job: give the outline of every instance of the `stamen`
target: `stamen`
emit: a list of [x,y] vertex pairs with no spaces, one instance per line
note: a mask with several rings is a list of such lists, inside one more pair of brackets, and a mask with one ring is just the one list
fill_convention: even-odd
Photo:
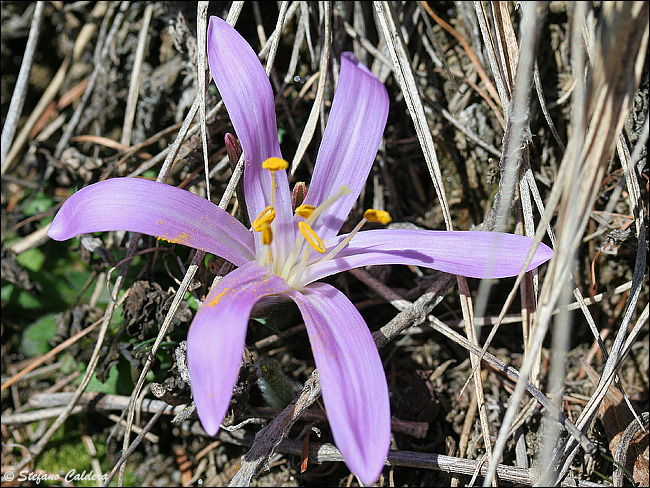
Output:
[[344,240],[343,240],[326,255],[317,262],[327,261],[335,257],[343,248],[347,246],[352,239],[367,221],[385,224],[389,223],[392,219],[388,211],[369,209],[364,212],[363,218],[347,236]]
[[[290,164],[286,160],[276,157],[271,157],[266,160],[262,163],[262,167],[270,171],[271,173],[271,207],[275,207],[276,203],[276,187],[277,187],[275,171],[282,170],[286,170]],[[270,226],[268,231],[271,232]]]
[[267,224],[263,226],[262,231],[262,237],[261,241],[263,245],[270,245],[272,241],[273,237],[273,233],[269,224]]
[[227,133],[225,136],[225,144],[227,153],[231,166],[234,168],[237,164],[242,153],[241,145],[232,133]]
[[370,222],[377,222],[385,225],[391,222],[392,220],[391,216],[390,216],[389,212],[383,210],[367,209],[364,213],[363,217]]
[[343,196],[353,192],[348,185],[342,185],[337,192],[330,197],[319,205],[316,208],[312,214],[309,218],[307,222],[311,226],[313,223],[320,214],[329,207],[337,200]]
[[271,157],[266,160],[262,163],[262,167],[270,171],[272,180],[271,183],[271,206],[275,207],[275,196],[277,183],[276,182],[275,171],[281,170],[285,170],[289,164],[287,161],[277,157]]
[[276,157],[271,157],[266,160],[262,163],[262,167],[267,170],[272,171],[283,170],[288,168],[289,164],[286,160]]
[[293,186],[292,197],[292,208],[296,209],[296,208],[302,204],[306,196],[307,192],[307,185],[303,182],[298,182]]
[[307,219],[311,216],[315,209],[315,207],[311,205],[303,204],[302,204],[295,209],[295,214],[306,219]]
[[258,232],[263,231],[264,227],[269,225],[274,219],[276,215],[275,209],[271,206],[267,206],[266,208],[262,210],[258,216],[252,224],[253,230]]
[[267,247],[267,252],[266,267],[269,273],[273,273],[273,266],[274,262],[270,248]]
[[301,233],[305,239],[313,249],[320,253],[326,253],[326,248],[323,242],[316,234],[307,223],[301,221],[297,223]]
[[302,259],[297,269],[293,274],[287,281],[289,285],[295,287],[299,283],[306,268],[309,255],[309,248],[306,248],[303,254]]
[[[273,238],[273,233],[270,222],[261,221],[260,228],[256,230],[261,232],[261,243],[263,247],[257,258],[257,263],[261,266],[265,266],[268,270],[273,265],[273,259],[270,247],[269,247],[272,242]],[[264,257],[264,250],[266,250],[266,263]]]
[[[304,224],[315,237],[318,237],[310,227],[322,212],[332,205],[335,201],[343,196],[352,192],[352,190],[346,185],[342,185],[337,192],[328,198],[313,210],[305,222],[300,222],[298,223],[301,234],[310,244],[315,249],[317,249],[312,242],[309,242],[309,240],[302,230],[301,224]],[[285,261],[284,265],[280,273],[280,276],[286,277],[290,275],[290,271],[297,261],[300,252],[304,243],[302,238],[298,236],[289,255]],[[323,250],[318,252],[324,253],[326,249],[319,237],[318,239]]]
[[317,262],[322,262],[330,260],[344,248],[348,245],[351,240],[356,234],[363,226],[368,220],[364,217],[347,236],[343,241],[342,241],[335,247],[325,256]]

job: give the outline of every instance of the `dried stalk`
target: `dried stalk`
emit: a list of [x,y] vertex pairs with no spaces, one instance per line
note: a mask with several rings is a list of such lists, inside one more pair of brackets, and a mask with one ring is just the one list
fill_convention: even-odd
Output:
[[25,100],[27,92],[29,76],[33,62],[40,33],[41,26],[45,5],[45,1],[37,1],[35,7],[29,34],[22,61],[21,66],[2,130],[0,152],[1,172],[4,176],[9,162],[5,162],[7,154],[12,143]]

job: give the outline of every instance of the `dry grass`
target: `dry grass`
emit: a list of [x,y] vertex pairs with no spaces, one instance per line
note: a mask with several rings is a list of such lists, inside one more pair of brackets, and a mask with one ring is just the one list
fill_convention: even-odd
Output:
[[[331,279],[355,303],[376,335],[391,390],[394,442],[379,486],[407,486],[576,483],[584,485],[648,484],[648,435],[636,423],[647,425],[648,399],[648,289],[646,280],[648,179],[646,146],[648,135],[648,3],[524,2],[516,10],[511,2],[233,2],[156,2],[2,3],[2,472],[8,484],[12,473],[63,474],[87,457],[90,470],[141,485],[356,486],[331,440],[304,327],[293,309],[270,309],[265,325],[252,323],[230,428],[209,439],[186,408],[190,395],[179,354],[193,311],[224,263],[144,236],[108,232],[95,239],[53,243],[44,234],[60,203],[74,190],[108,177],[143,175],[196,192],[241,215],[236,196],[239,171],[230,167],[222,138],[232,127],[214,89],[204,90],[205,34],[208,14],[227,17],[257,50],[274,86],[283,153],[291,162],[293,181],[308,181],[338,76],[340,52],[351,49],[386,84],[392,101],[384,140],[353,220],[365,205],[388,209],[398,224],[435,229],[479,229],[522,233],[554,246],[554,258],[538,272],[491,283],[404,267],[375,267],[346,273]],[[269,356],[296,386],[295,400],[282,411],[266,405],[255,383],[253,362]]]

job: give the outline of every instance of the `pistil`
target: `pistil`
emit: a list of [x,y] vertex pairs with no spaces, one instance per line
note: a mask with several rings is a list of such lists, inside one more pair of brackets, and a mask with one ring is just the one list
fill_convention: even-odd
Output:
[[[281,170],[286,170],[290,164],[286,160],[276,157],[270,157],[262,163],[262,167],[271,172],[271,208],[273,216],[269,222],[265,224],[262,224],[262,244],[264,245],[265,235],[269,246],[272,241],[273,235],[276,231],[275,216],[276,192],[277,185],[275,172]],[[272,272],[275,265],[272,253],[270,247],[267,247],[267,255],[266,266],[269,271]],[[265,211],[270,207],[266,207],[260,214],[259,219],[265,214]],[[263,258],[259,257],[258,263]]]
[[[336,193],[316,207],[309,205],[303,204],[297,207],[295,211],[297,215],[306,219],[305,223],[314,234],[316,235],[311,228],[313,224],[320,214],[329,207],[337,200],[343,196],[350,193],[351,189],[346,185],[342,185]],[[284,277],[288,277],[292,268],[295,265],[305,240],[304,236],[301,230],[301,235],[298,236],[290,253],[286,260],[284,265],[281,270],[280,276]],[[320,242],[322,242],[319,237]]]
[[351,193],[351,189],[346,185],[342,185],[336,193],[327,199],[315,208],[307,220],[307,222],[311,227],[315,221],[320,215],[324,211],[340,198],[345,195]]
[[[322,254],[326,253],[326,248],[322,240],[305,221],[300,221],[298,224],[299,230],[305,240],[313,249]],[[288,283],[292,286],[299,283],[306,268],[310,252],[309,247],[306,247],[303,253],[301,261],[298,267],[288,279]],[[295,268],[295,265],[292,270]]]
[[[387,225],[392,219],[388,211],[369,209],[365,211],[362,219],[348,235],[335,247],[323,257],[311,264],[323,262],[333,259],[340,251],[346,247],[353,238],[367,222],[375,222]],[[301,279],[308,264],[310,249],[307,247],[303,253],[302,259],[299,265],[292,268],[286,279],[289,285],[299,290],[302,286]],[[314,249],[322,254],[326,251],[326,247],[322,241],[305,222],[299,222],[299,228],[301,233],[310,245]],[[311,243],[313,239],[316,243]]]

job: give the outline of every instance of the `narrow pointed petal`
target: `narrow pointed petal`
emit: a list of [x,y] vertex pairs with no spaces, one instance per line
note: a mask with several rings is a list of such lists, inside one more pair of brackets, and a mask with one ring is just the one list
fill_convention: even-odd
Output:
[[285,281],[274,275],[267,278],[267,270],[253,262],[237,269],[226,276],[211,290],[196,315],[190,327],[187,342],[187,357],[193,395],[199,418],[205,431],[212,436],[216,434],[227,412],[240,367],[247,329],[251,312],[255,304],[263,297],[284,292],[288,287]]
[[287,293],[298,304],[304,319],[319,375],[323,399],[335,442],[349,468],[367,487],[375,482],[382,471],[389,448],[391,428],[389,394],[385,375],[380,357],[366,323],[355,307],[343,293],[325,283],[315,283],[298,292]]
[[[251,47],[234,28],[218,17],[211,16],[208,27],[207,46],[209,68],[229,115],[242,147],[245,163],[243,181],[245,197],[251,223],[267,205],[271,205],[272,184],[270,172],[262,168],[262,162],[271,157],[282,157],[278,140],[274,98],[273,91],[268,77],[257,56]],[[293,219],[290,195],[286,170],[276,171],[276,220],[277,230],[274,242],[278,249],[280,258],[287,255],[294,241]]]
[[375,158],[387,120],[389,101],[385,87],[377,78],[350,53],[344,53],[341,57],[341,71],[325,132],[319,151],[305,203],[316,206],[338,192],[341,186],[346,185],[350,187],[351,193],[339,199],[315,222],[314,231],[325,240],[334,237],[341,228],[360,193],[365,183]]
[[65,240],[75,236],[92,232],[122,230],[143,233],[218,255],[239,266],[254,259],[254,246],[252,234],[236,219],[209,201],[187,191],[170,185],[139,178],[114,178],[90,185],[73,194],[62,206],[49,228],[48,235],[55,240]]
[[[309,264],[302,282],[308,283],[339,272],[367,265],[396,264],[416,265],[463,276],[478,278],[500,278],[517,275],[521,270],[533,240],[524,236],[503,233],[472,231],[434,231],[399,229],[380,229],[359,232],[344,249],[331,260]],[[527,270],[537,267],[552,258],[552,250],[542,242],[537,249]],[[346,236],[342,235],[326,243],[328,249],[332,248]]]

